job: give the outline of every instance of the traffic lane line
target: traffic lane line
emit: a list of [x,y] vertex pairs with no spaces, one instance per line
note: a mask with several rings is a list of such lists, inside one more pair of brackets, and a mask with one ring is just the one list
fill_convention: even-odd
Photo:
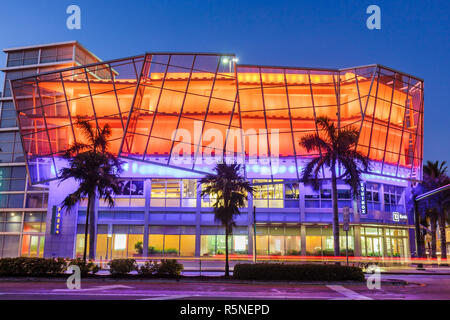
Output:
[[327,285],[325,286],[341,294],[350,299],[355,300],[373,300],[372,298],[362,295],[341,285]]
[[154,300],[171,299],[176,299],[191,298],[200,300],[213,298],[220,299],[258,299],[262,300],[271,299],[288,299],[298,300],[302,299],[327,300],[336,298],[336,294],[331,294],[322,290],[314,293],[310,292],[305,294],[301,292],[291,293],[282,292],[275,294],[269,294],[266,292],[262,292],[259,294],[255,294],[255,292],[236,292],[231,291],[225,292],[211,292],[187,291],[167,292],[165,295],[162,291],[118,292],[97,292],[78,290],[70,290],[72,291],[60,292],[6,292],[0,293],[1,297],[12,296],[17,296],[24,295],[30,297],[35,297],[39,299],[45,299],[45,297],[68,297],[81,299],[91,297],[104,297],[141,298],[147,299],[160,298]]

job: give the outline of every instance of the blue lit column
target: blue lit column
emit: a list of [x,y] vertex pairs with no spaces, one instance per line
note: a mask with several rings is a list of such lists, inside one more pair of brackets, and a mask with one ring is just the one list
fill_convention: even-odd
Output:
[[145,201],[144,218],[144,222],[143,243],[143,257],[148,257],[148,252],[149,230],[149,216],[150,212],[151,194],[151,179],[147,179],[145,180],[144,181],[144,189]]
[[254,223],[255,223],[253,215],[253,198],[251,194],[249,194],[248,197],[248,203],[247,214],[248,220],[247,218],[248,224],[248,255],[253,255],[254,245],[254,236],[255,238],[254,229]]
[[201,254],[201,187],[197,185],[197,191],[196,212],[196,216],[195,220],[196,226],[195,224],[196,229],[195,244],[195,256],[200,258]]
[[305,191],[304,185],[303,183],[299,183],[299,202],[300,200],[299,207],[300,212],[301,232],[301,255],[304,256],[306,255],[306,228],[305,223],[306,219],[305,210]]

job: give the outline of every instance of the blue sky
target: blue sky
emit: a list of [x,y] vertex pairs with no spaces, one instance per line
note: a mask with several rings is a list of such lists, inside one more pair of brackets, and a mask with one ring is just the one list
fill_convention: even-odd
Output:
[[[104,60],[155,51],[235,52],[241,63],[296,66],[327,67],[337,68],[378,63],[423,78],[425,82],[425,128],[424,159],[429,160],[445,160],[450,163],[450,35],[450,1],[320,1],[236,1],[232,0],[222,1],[160,1],[156,0],[110,1],[49,0],[33,1],[24,0],[3,2],[0,14],[0,48],[73,40],[77,40]],[[72,4],[80,5],[82,24],[81,30],[67,30],[66,25],[66,8]],[[369,30],[366,26],[366,7],[376,3],[381,9],[381,30]],[[0,55],[0,64],[4,65],[5,55]]]

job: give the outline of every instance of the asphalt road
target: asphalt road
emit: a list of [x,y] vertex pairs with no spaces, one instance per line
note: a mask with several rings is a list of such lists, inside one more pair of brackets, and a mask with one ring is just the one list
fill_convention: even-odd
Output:
[[[6,281],[0,282],[0,300],[18,299],[25,300],[52,300],[56,299],[71,300],[166,300],[199,300],[216,299],[231,300],[284,299],[353,300],[371,300],[398,299],[417,300],[440,299],[450,300],[450,276],[440,275],[382,275],[381,288],[370,290],[365,283],[319,283],[315,284],[283,283],[246,283],[210,281],[182,280],[178,282],[169,280],[121,281],[123,280],[95,281],[81,281],[81,290],[68,290],[64,280],[42,281]],[[388,281],[391,279],[408,281],[408,284],[398,285]]]

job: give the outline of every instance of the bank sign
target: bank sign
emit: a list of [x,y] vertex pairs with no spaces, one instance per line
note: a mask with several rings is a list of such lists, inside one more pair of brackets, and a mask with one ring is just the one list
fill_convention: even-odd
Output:
[[392,220],[395,222],[400,222],[407,221],[407,216],[406,214],[402,214],[398,212],[393,212],[392,215]]

